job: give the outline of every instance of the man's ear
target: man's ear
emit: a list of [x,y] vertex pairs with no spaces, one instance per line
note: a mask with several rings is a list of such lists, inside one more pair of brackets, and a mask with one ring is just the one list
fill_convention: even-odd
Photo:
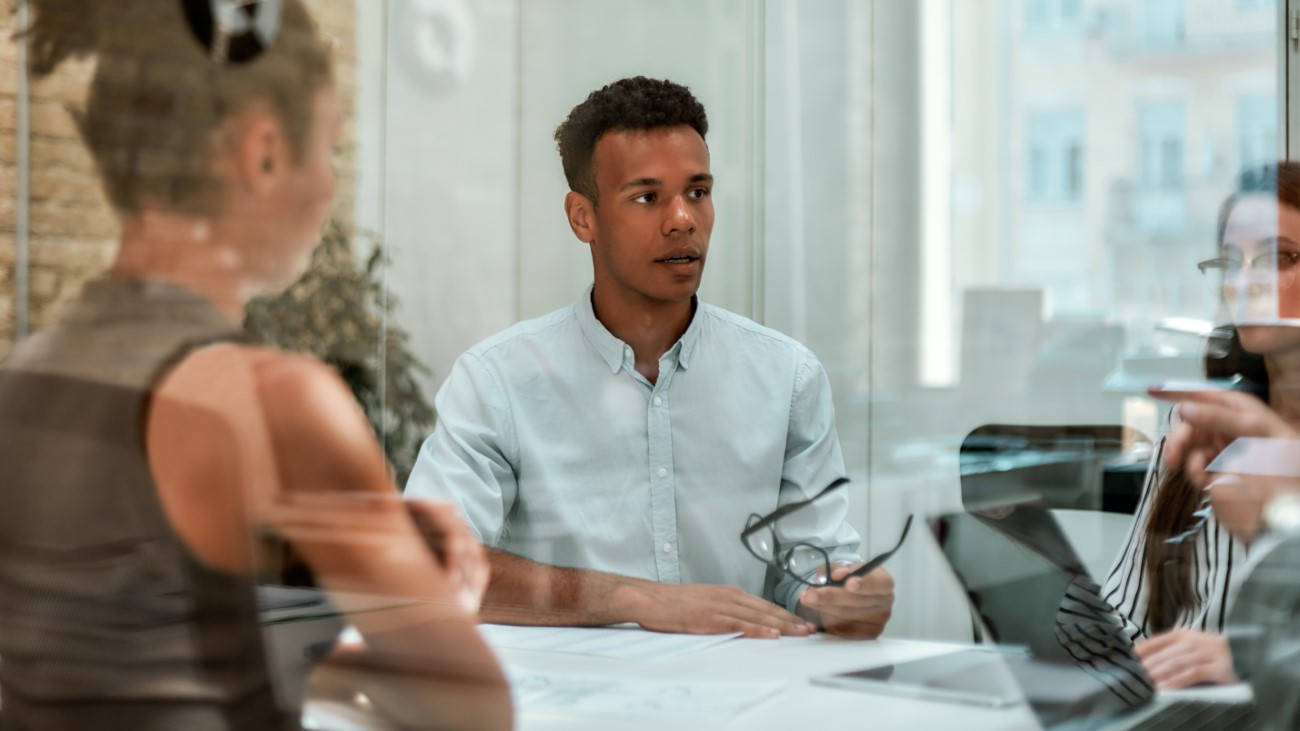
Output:
[[288,147],[281,124],[271,113],[256,109],[237,123],[234,149],[236,176],[252,192],[262,194],[269,192],[276,187],[289,165]]
[[576,237],[585,243],[590,244],[597,239],[598,227],[595,216],[595,204],[584,195],[571,190],[565,197],[565,212],[572,230]]

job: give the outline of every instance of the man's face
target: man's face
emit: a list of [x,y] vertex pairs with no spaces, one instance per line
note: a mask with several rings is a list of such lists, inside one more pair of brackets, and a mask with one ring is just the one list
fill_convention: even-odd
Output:
[[599,200],[591,230],[596,287],[616,290],[620,299],[653,303],[689,301],[699,287],[714,220],[708,149],[702,137],[688,125],[641,131],[609,132],[600,138],[594,150],[593,162]]

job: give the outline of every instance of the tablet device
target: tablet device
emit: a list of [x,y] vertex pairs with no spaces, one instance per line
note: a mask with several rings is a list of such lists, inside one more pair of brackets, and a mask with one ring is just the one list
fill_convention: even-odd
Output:
[[1017,704],[1024,700],[1021,691],[1006,665],[1003,651],[984,649],[971,649],[892,665],[886,665],[831,675],[812,677],[811,682],[815,685],[944,701],[995,708]]

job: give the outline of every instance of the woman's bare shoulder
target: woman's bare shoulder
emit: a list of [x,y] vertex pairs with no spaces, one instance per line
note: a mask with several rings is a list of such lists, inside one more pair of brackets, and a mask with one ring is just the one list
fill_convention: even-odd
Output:
[[255,441],[265,440],[273,455],[281,485],[290,488],[313,479],[324,487],[334,480],[321,481],[322,476],[337,475],[353,484],[367,474],[366,482],[373,482],[375,472],[386,473],[385,461],[362,409],[345,382],[331,367],[311,357],[262,347],[220,343],[195,352],[179,364],[160,385],[158,400],[186,403],[213,414],[235,432]]

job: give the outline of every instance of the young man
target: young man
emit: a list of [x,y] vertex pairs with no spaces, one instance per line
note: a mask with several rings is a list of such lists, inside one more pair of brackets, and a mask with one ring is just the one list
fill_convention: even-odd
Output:
[[[843,587],[813,587],[752,557],[738,538],[749,518],[815,495],[845,473],[836,431],[829,384],[817,357],[795,341],[737,315],[700,303],[697,296],[714,220],[706,115],[698,101],[681,85],[638,77],[611,83],[574,108],[555,134],[570,189],[564,207],[573,233],[591,248],[595,283],[574,306],[517,325],[479,344],[460,357],[435,401],[440,418],[411,475],[407,495],[455,500],[488,549],[493,572],[482,613],[487,620],[529,624],[596,625],[633,622],[652,630],[707,633],[741,632],[754,637],[807,634],[818,626],[845,636],[876,637],[892,612],[892,580],[883,569],[852,579]],[[811,543],[837,562],[837,579],[858,565],[859,536],[845,522],[848,496],[838,489],[777,524],[782,544]]]

